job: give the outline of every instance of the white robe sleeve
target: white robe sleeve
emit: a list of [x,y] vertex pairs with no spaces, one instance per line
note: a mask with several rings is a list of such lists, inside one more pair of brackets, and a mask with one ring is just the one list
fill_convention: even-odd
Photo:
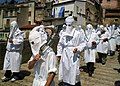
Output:
[[48,56],[49,60],[48,65],[49,66],[48,69],[48,73],[53,72],[56,74],[57,70],[56,63],[57,60],[56,59],[55,53],[54,52],[50,52]]
[[98,45],[100,41],[99,42],[99,37],[97,33],[94,35],[96,35],[95,40],[96,44]]
[[82,43],[77,47],[78,51],[82,52],[84,49],[86,45],[85,43]]
[[82,36],[79,36],[79,45],[77,47],[78,51],[81,51],[79,52],[83,51],[86,46],[85,40],[85,36],[84,35],[80,35]]
[[63,51],[63,47],[62,40],[64,38],[60,38],[60,39],[57,46],[57,56],[61,56]]
[[24,40],[24,36],[23,32],[21,32],[14,38],[13,39],[13,44],[17,45],[21,44]]

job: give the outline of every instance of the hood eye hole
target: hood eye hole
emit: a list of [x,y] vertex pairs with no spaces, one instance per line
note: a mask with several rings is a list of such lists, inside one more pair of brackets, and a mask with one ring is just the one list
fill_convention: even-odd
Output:
[[33,40],[31,43],[32,44],[34,44]]
[[66,25],[69,26],[71,26],[71,24]]

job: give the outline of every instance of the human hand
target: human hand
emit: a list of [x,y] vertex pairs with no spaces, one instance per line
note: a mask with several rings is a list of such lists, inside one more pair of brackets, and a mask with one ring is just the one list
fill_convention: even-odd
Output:
[[96,42],[94,41],[93,40],[92,45],[96,45]]
[[94,50],[97,46],[96,42],[94,40],[92,43],[92,47]]
[[73,53],[76,53],[78,49],[76,48],[74,48]]
[[40,56],[41,58],[40,54],[37,54],[34,58],[35,62],[36,61],[40,60]]
[[106,39],[103,39],[103,43],[104,42],[108,41],[108,38],[104,38]]

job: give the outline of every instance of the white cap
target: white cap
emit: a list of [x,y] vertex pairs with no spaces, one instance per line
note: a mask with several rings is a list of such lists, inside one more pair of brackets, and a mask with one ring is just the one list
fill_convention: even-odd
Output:
[[16,21],[12,21],[10,24],[10,33],[9,37],[10,39],[13,34],[14,32],[15,34],[15,31],[19,30],[19,29],[18,25]]
[[101,24],[100,27],[101,29],[105,27],[103,25],[102,26]]
[[88,29],[93,29],[93,26],[90,24],[89,24],[85,27]]
[[75,21],[74,20],[73,16],[68,16],[65,20],[66,25],[73,25],[71,24]]

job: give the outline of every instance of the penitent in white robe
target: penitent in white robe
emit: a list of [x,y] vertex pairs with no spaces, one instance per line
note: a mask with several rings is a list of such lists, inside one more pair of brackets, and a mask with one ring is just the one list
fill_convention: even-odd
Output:
[[108,53],[109,45],[108,41],[103,42],[105,41],[103,41],[106,37],[108,40],[109,34],[107,30],[105,33],[100,35],[99,38],[100,41],[98,45],[97,46],[97,52],[103,53],[106,54]]
[[86,30],[85,32],[85,36],[86,48],[84,52],[84,55],[85,63],[91,62],[95,62],[96,56],[96,48],[94,48],[92,47],[92,43],[93,41],[96,42],[97,45],[99,43],[99,39],[97,34],[94,29],[90,29],[92,30]]
[[116,33],[117,31],[116,43],[118,45],[120,45],[120,27],[117,27]]
[[[31,86],[45,86],[46,82],[47,82],[48,74],[52,72],[56,73],[57,70],[56,65],[56,56],[52,49],[53,48],[47,47],[42,53],[41,59],[35,63],[34,68],[35,77],[33,81],[33,85]],[[55,86],[54,80],[50,86]],[[32,55],[31,59],[27,62],[30,63],[28,62],[34,59],[32,58],[34,58]]]
[[7,43],[6,52],[4,60],[4,63],[3,70],[11,70],[13,72],[19,72],[20,71],[20,67],[22,56],[22,52],[23,46],[24,36],[23,32],[18,29],[14,32],[13,36],[12,41],[13,39],[13,43],[11,43],[8,41]]
[[116,40],[117,34],[115,29],[111,27],[108,28],[109,34],[109,50],[115,51],[116,49]]
[[[59,68],[59,80],[63,80],[61,81],[68,83],[72,85],[74,85],[78,82],[80,82],[80,70],[79,72],[80,62],[79,64],[80,60],[80,55],[79,55],[82,50],[84,49],[85,45],[84,41],[84,37],[81,33],[80,35],[80,32],[76,30],[74,29],[76,28],[72,29],[71,34],[69,34],[65,32],[64,31],[64,35],[60,38],[57,48],[57,56],[61,56],[61,58]],[[78,52],[77,53],[73,53],[74,48],[78,48]]]

